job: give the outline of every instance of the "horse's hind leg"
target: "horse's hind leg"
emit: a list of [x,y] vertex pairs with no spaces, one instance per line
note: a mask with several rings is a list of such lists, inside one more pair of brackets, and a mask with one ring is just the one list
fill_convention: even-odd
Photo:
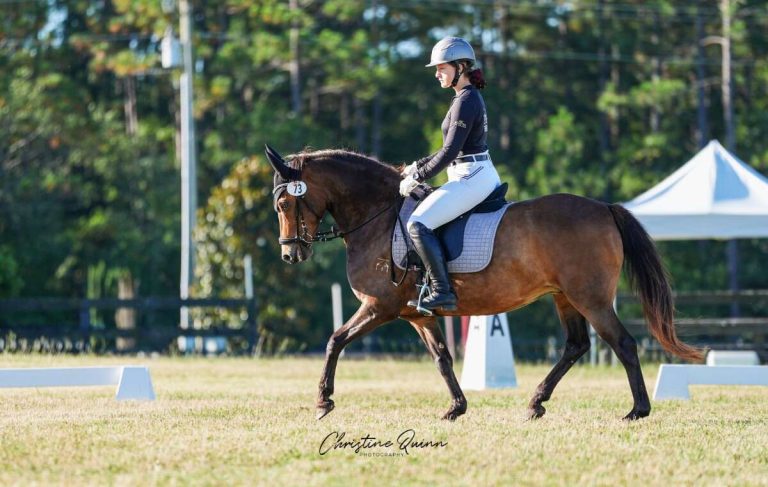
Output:
[[411,322],[414,327],[424,342],[430,354],[434,360],[450,391],[452,398],[452,404],[448,411],[443,415],[443,419],[452,421],[466,412],[467,406],[466,399],[461,389],[452,367],[453,361],[443,335],[436,318],[433,317],[429,318],[424,318]]
[[636,420],[648,416],[651,409],[650,401],[644,381],[637,352],[636,341],[628,332],[619,319],[611,305],[607,305],[593,311],[585,310],[585,315],[601,338],[607,342],[618,356],[626,371],[633,397],[634,403],[632,410],[625,416],[623,420]]
[[557,384],[573,365],[590,347],[590,342],[585,318],[571,304],[563,294],[554,294],[554,298],[558,316],[565,331],[566,341],[565,347],[561,358],[546,377],[539,385],[529,404],[528,413],[528,419],[534,419],[539,418],[545,414],[546,410],[541,404],[550,399],[552,393]]

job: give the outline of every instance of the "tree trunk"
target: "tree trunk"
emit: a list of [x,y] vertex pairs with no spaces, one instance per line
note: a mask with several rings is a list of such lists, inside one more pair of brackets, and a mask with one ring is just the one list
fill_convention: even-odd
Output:
[[310,116],[314,119],[319,116],[320,106],[320,88],[315,78],[310,78],[307,83],[307,86],[309,94],[309,110]]
[[[722,99],[724,122],[726,133],[726,149],[734,153],[736,149],[735,124],[733,111],[732,90],[731,42],[731,21],[730,0],[721,0],[722,30],[722,41],[721,45],[722,53]],[[729,278],[729,288],[734,293],[739,290],[739,262],[740,258],[738,245],[736,240],[729,240],[726,247],[726,254]],[[740,314],[739,303],[735,300],[731,305],[731,316],[737,318]]]
[[180,97],[178,87],[178,85],[175,85],[174,94],[169,103],[169,108],[173,116],[175,127],[175,134],[174,138],[175,146],[175,158],[178,169],[181,165],[182,142],[181,131]]
[[[651,63],[652,65],[652,73],[651,78],[654,85],[658,84],[661,78],[661,62],[659,53],[660,45],[661,18],[657,10],[653,15],[653,31],[651,35],[651,42],[653,46],[653,51]],[[654,103],[650,109],[649,123],[651,133],[658,133],[660,130],[660,119],[661,115],[659,107]]]
[[[609,145],[611,148],[615,147],[620,136],[620,111],[618,107],[616,107],[611,111],[610,118],[610,138]],[[611,75],[611,82],[615,87],[618,92],[620,89],[620,84],[621,80],[620,75],[620,63],[612,61],[610,69]],[[620,50],[618,44],[612,44],[611,49],[611,59],[620,59]]]
[[[381,145],[381,129],[382,107],[380,91],[381,90],[377,89],[372,101],[371,134],[371,152],[373,156],[380,157]],[[379,34],[377,16],[378,18],[378,0],[372,0],[371,4],[373,13],[371,24],[371,39],[373,47],[372,69],[374,72],[379,60]]]
[[138,131],[138,117],[137,110],[136,85],[134,76],[129,75],[123,78],[124,104],[125,123],[126,129],[126,134],[130,136],[135,136]]
[[381,128],[382,106],[378,90],[373,100],[373,107],[371,133],[371,154],[377,158],[381,156]]
[[346,92],[342,91],[339,102],[339,121],[342,132],[346,134],[346,132],[350,127],[349,101],[349,97]]
[[705,36],[704,35],[703,21],[701,12],[703,0],[697,1],[696,26],[696,42],[697,46],[696,55],[696,75],[697,97],[697,134],[698,148],[701,149],[708,143],[709,137],[709,132],[707,106],[707,100],[705,88],[705,75],[704,64],[705,60],[703,40]]
[[356,150],[362,153],[365,153],[365,141],[364,110],[363,112],[364,106],[363,101],[357,97],[353,97],[354,112],[355,134]]
[[[599,61],[598,74],[599,96],[606,92],[610,70],[610,65],[607,58],[606,39],[606,25],[605,6],[603,0],[598,0],[598,53]],[[598,139],[600,150],[600,175],[603,180],[606,180],[608,171],[607,167],[611,149],[611,127],[610,114],[602,110],[599,115],[600,126],[598,133]],[[611,184],[606,184],[606,188],[603,195],[605,200],[610,201]],[[617,85],[614,89],[618,89]]]
[[242,98],[244,105],[244,107],[247,112],[253,110],[254,87],[249,83],[243,86],[242,94]]
[[[505,97],[510,94],[510,78],[513,74],[509,68],[510,62],[507,56],[507,47],[508,9],[504,4],[498,3],[498,19],[497,28],[501,50],[498,62],[498,75],[499,90]],[[499,114],[499,146],[502,151],[509,151],[511,146],[511,119],[506,110],[502,109]]]
[[300,59],[300,32],[298,19],[296,17],[299,11],[298,0],[289,0],[289,8],[294,18],[291,25],[289,38],[291,58],[289,67],[290,75],[291,92],[292,110],[297,117],[301,115]]

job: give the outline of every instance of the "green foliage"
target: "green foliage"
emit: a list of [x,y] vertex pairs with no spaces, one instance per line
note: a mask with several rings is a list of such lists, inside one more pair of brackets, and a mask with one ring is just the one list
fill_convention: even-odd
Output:
[[0,297],[6,297],[15,295],[24,283],[19,274],[19,270],[18,265],[9,247],[5,246],[0,246]]
[[[724,138],[719,81],[720,46],[704,47],[701,81],[696,79],[697,15],[704,36],[721,34],[720,15],[714,2],[700,8],[668,0],[612,2],[431,2],[428,7],[415,2],[361,2],[350,0],[298,1],[298,9],[283,0],[229,1],[193,3],[195,117],[198,145],[198,223],[198,295],[242,296],[242,256],[252,254],[262,323],[294,341],[273,346],[320,348],[330,330],[328,285],[345,279],[342,245],[317,246],[313,261],[293,268],[280,262],[276,242],[277,222],[271,207],[271,171],[257,156],[266,142],[287,153],[307,148],[345,147],[394,163],[410,162],[440,148],[440,123],[454,93],[440,89],[425,62],[435,41],[447,34],[463,35],[473,43],[489,84],[483,93],[489,113],[489,145],[498,170],[516,200],[562,190],[611,201],[627,201],[668,175],[698,149],[696,112],[702,94],[709,128],[705,138]],[[106,276],[129,272],[144,295],[176,295],[179,265],[178,72],[159,69],[159,41],[169,27],[178,33],[178,14],[164,12],[158,0],[108,2],[14,2],[4,5],[0,46],[0,290],[5,295],[85,296],[90,291],[115,296],[115,283]],[[764,174],[768,173],[768,51],[762,1],[733,1],[733,75],[738,155]],[[661,247],[680,289],[726,287],[722,244],[667,243]],[[743,286],[768,287],[761,265],[766,251],[764,241],[741,241]],[[519,316],[532,323],[523,330],[556,331],[551,305],[545,302]],[[241,315],[199,316],[206,324],[242,322]],[[346,316],[352,312],[355,299],[348,294]]]
[[578,166],[582,159],[584,135],[584,130],[575,122],[573,114],[565,107],[560,107],[557,113],[549,118],[548,126],[538,133],[536,158],[528,170],[527,179],[527,187],[532,195],[542,195],[560,192],[569,192],[583,195],[584,188],[577,186],[588,182],[585,174],[580,173]]

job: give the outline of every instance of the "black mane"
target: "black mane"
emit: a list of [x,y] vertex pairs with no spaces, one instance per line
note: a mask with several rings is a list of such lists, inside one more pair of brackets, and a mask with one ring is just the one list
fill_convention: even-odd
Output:
[[382,162],[375,158],[352,151],[340,149],[325,149],[323,150],[305,151],[289,156],[296,168],[300,170],[306,165],[316,161],[345,161],[368,171],[372,171],[382,170],[390,173],[399,174],[399,169],[389,164]]

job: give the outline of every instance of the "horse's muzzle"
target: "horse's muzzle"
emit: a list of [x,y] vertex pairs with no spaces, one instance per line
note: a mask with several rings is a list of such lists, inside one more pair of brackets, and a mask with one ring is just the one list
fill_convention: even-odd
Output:
[[282,245],[282,260],[287,263],[292,264],[302,262],[310,258],[312,254],[312,248],[301,244]]

